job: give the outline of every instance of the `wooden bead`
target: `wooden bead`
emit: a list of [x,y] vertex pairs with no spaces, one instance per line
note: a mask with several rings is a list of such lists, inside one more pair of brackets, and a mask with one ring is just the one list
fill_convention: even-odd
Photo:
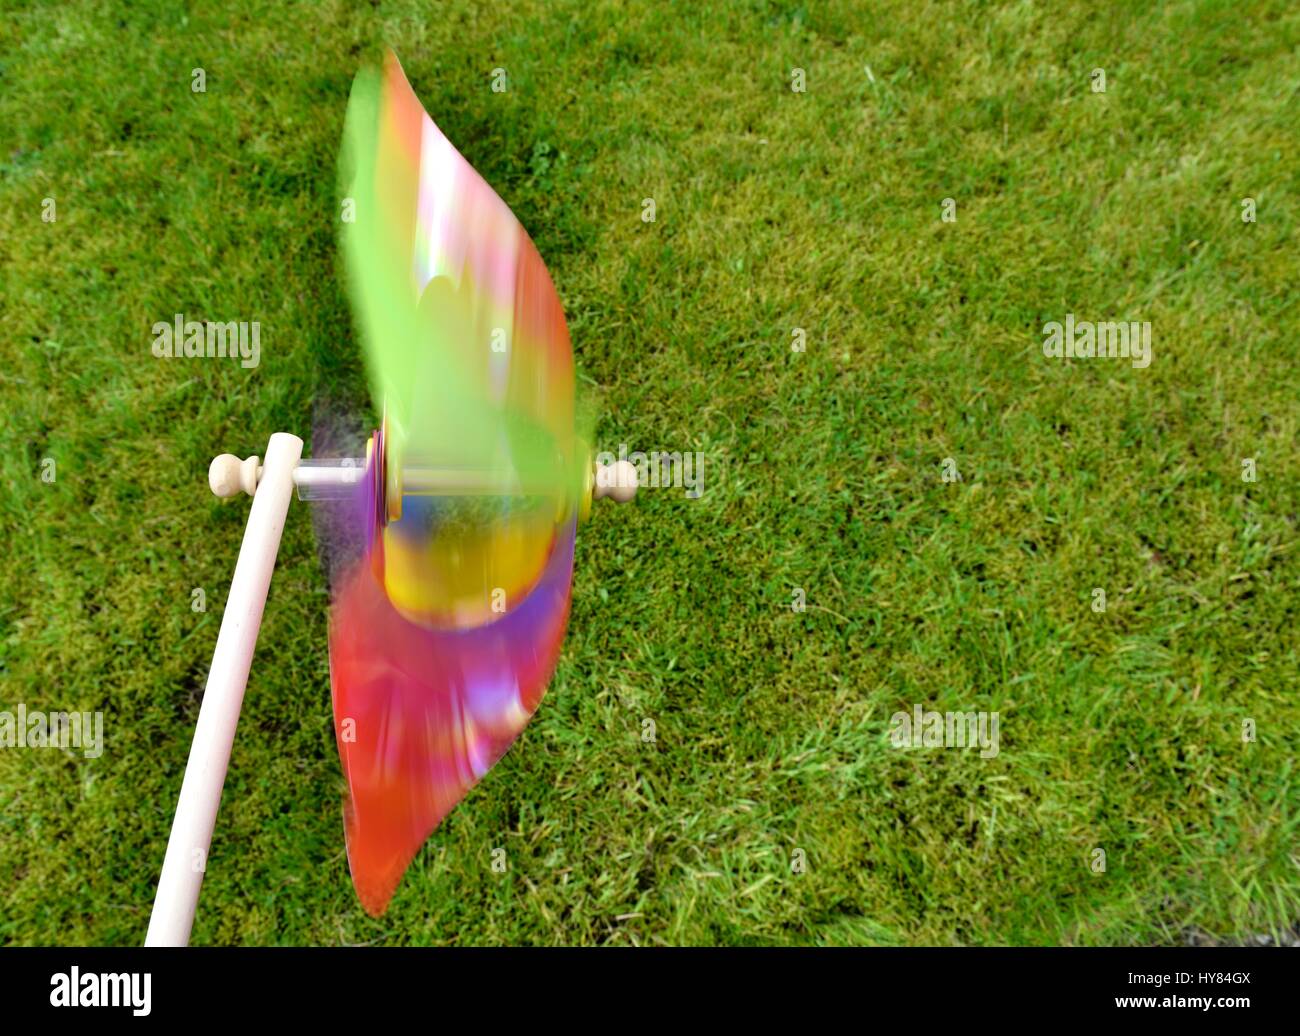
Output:
[[619,503],[628,502],[635,497],[638,486],[638,475],[636,467],[626,460],[620,460],[611,465],[596,465],[594,499],[610,498]]
[[238,494],[241,490],[251,496],[255,494],[260,473],[259,460],[258,456],[252,456],[242,461],[232,454],[223,454],[214,458],[209,467],[209,485],[212,492],[220,498],[229,498]]

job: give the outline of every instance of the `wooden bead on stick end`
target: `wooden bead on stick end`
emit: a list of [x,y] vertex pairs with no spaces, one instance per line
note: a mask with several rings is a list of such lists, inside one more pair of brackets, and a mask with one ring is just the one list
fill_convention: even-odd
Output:
[[241,490],[251,496],[255,494],[260,473],[259,460],[258,456],[252,456],[242,461],[232,454],[223,454],[214,458],[210,464],[208,476],[211,491],[220,498],[229,498],[238,494]]
[[611,465],[596,465],[595,480],[593,495],[594,499],[610,498],[619,503],[628,502],[635,497],[638,485],[638,475],[636,467],[626,460],[620,460]]

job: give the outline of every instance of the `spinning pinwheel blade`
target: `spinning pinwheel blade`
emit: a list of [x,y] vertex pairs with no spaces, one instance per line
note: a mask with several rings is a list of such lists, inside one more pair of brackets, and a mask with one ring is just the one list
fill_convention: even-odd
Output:
[[347,789],[344,818],[349,865],[360,902],[372,916],[383,913],[411,859],[444,817],[507,750],[537,709],[556,663],[568,616],[576,530],[593,497],[632,498],[637,474],[628,463],[593,468],[587,435],[576,419],[572,349],[560,301],[537,250],[512,212],[450,143],[422,107],[391,51],[381,67],[359,73],[349,103],[341,165],[343,256],[374,399],[385,417],[360,456],[302,461],[302,440],[282,432],[271,437],[265,460],[218,456],[208,472],[211,489],[221,497],[245,491],[254,498],[205,692],[146,940],[147,945],[187,944],[274,559],[292,493],[312,502],[332,584],[329,654],[335,728]]

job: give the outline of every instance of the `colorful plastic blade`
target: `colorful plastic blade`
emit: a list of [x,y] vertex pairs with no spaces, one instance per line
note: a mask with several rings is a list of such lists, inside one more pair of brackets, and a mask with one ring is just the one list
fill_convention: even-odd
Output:
[[421,468],[470,472],[487,493],[402,496],[400,518],[384,523],[384,481],[375,463],[345,525],[359,541],[352,560],[334,573],[330,660],[336,734],[348,790],[345,819],[349,863],[359,899],[371,915],[382,914],[414,854],[450,810],[507,750],[538,706],[557,659],[569,608],[576,516],[586,454],[575,432],[573,360],[564,314],[549,274],[523,226],[426,114],[391,51],[380,68],[359,73],[349,102],[341,176],[345,199],[342,241],[352,299],[376,402],[387,414],[380,453],[399,473]]

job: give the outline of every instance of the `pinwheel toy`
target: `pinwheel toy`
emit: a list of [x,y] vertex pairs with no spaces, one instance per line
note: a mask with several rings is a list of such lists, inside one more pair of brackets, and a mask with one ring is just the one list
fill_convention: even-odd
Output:
[[562,307],[544,263],[518,219],[429,119],[391,51],[380,68],[363,70],[352,87],[341,159],[342,244],[350,293],[381,425],[352,455],[304,461],[302,439],[284,432],[271,435],[264,459],[218,456],[209,469],[210,488],[221,497],[247,492],[253,499],[210,669],[145,944],[187,944],[279,541],[294,491],[310,502],[330,581],[329,662],[336,736],[347,789],[343,824],[352,878],[361,904],[372,915],[383,913],[411,859],[444,817],[505,752],[537,709],[556,662],[568,615],[576,530],[594,498],[631,499],[637,472],[628,462],[595,466],[575,395],[573,356]]

